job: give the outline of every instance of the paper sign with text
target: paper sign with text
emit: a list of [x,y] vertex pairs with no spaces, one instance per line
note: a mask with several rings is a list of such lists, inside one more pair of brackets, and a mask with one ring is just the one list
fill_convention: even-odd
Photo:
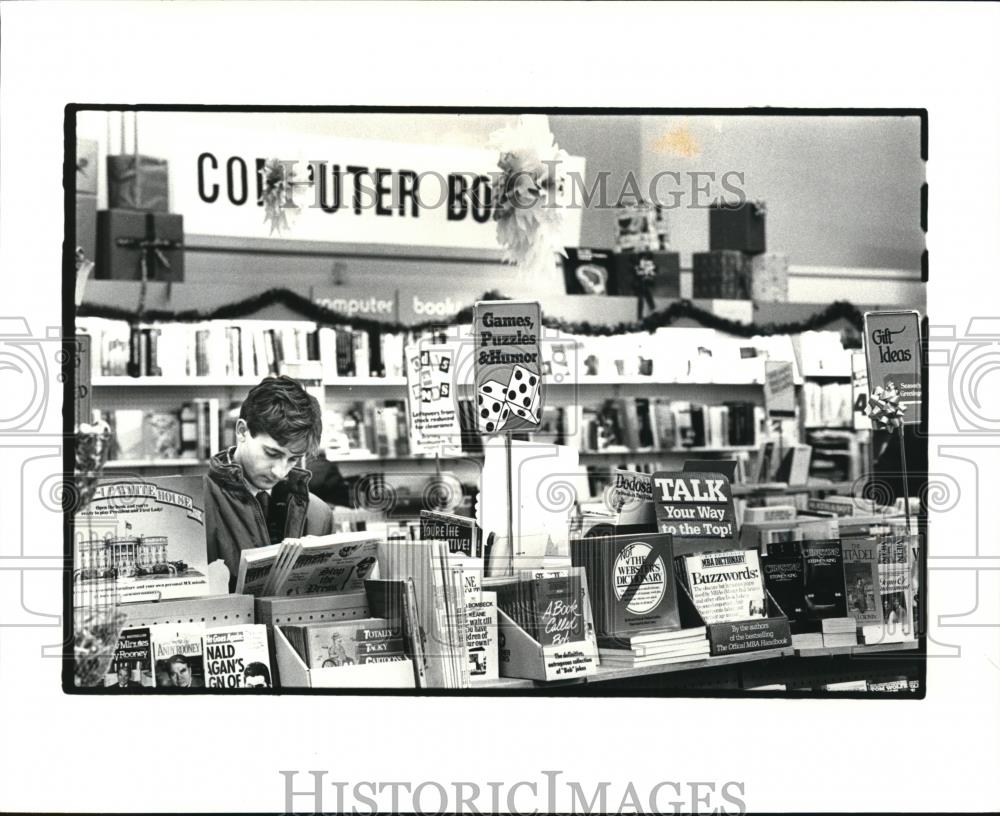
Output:
[[920,325],[919,314],[915,311],[867,312],[864,317],[864,345],[867,362],[869,386],[873,390],[878,387],[885,389],[894,388],[900,394],[900,404],[906,406],[903,416],[903,424],[919,424],[921,415],[922,382],[921,377]]
[[473,332],[475,340],[475,378],[477,426],[480,432],[489,434],[533,430],[539,428],[544,397],[540,337],[542,331],[540,306],[538,302],[482,301],[474,305]]
[[786,361],[776,361],[766,360],[765,364],[765,375],[764,392],[766,408],[769,416],[794,416],[796,405],[794,383],[794,370],[792,364]]
[[459,455],[461,451],[461,433],[456,406],[454,387],[454,377],[456,350],[452,345],[434,345],[406,345],[405,358],[409,428],[411,449],[413,453],[451,455]]
[[659,531],[673,535],[674,556],[685,555],[729,546],[734,542],[736,534],[735,510],[730,482],[720,473],[656,472],[653,477],[654,496]]

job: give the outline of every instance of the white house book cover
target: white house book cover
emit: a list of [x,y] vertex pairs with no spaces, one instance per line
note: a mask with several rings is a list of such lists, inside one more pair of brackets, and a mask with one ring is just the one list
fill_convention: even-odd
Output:
[[135,477],[103,482],[97,486],[91,502],[74,516],[74,603],[76,607],[162,600],[207,595],[209,591],[202,478],[193,476],[139,478]]

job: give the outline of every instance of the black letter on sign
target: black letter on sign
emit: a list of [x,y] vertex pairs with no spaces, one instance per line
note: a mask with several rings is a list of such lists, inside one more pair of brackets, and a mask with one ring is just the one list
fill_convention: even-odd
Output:
[[[235,205],[241,205],[245,203],[248,195],[247,180],[247,168],[245,163],[242,158],[235,156],[230,158],[227,164],[227,178],[228,196],[231,202]],[[239,167],[240,189],[240,196],[235,195],[234,189],[235,185],[234,179],[233,169],[237,164]]]
[[492,195],[492,188],[490,179],[485,176],[478,176],[474,181],[471,191],[471,210],[473,219],[478,223],[484,223],[490,220],[491,215]]
[[353,211],[355,215],[360,215],[362,210],[361,197],[361,193],[369,189],[363,183],[363,176],[369,173],[367,166],[356,166],[350,165],[346,167],[346,172],[353,175],[353,195],[352,197]]
[[[391,183],[392,171],[385,168],[376,168],[375,173],[375,189],[376,193],[375,206],[376,215],[381,216],[392,215],[392,210],[386,203],[386,197],[391,195],[392,191]],[[390,181],[390,186],[386,186],[384,181],[388,178]]]
[[467,206],[466,197],[468,185],[463,175],[459,174],[449,174],[448,179],[448,201],[447,218],[451,221],[464,220],[467,214]]
[[418,177],[416,171],[406,170],[399,170],[398,175],[399,190],[398,209],[399,215],[405,215],[405,203],[408,198],[411,203],[411,216],[415,218],[419,216],[419,211],[417,197],[417,181]]
[[314,186],[315,196],[313,206],[319,206],[324,212],[331,213],[337,212],[341,205],[341,179],[340,168],[338,164],[332,165],[332,201],[327,201],[327,193],[328,179],[326,171],[326,162],[315,160],[309,162],[309,174]]
[[211,186],[211,193],[206,193],[205,188],[205,163],[207,159],[210,163],[213,170],[218,168],[218,163],[213,154],[206,152],[200,155],[197,160],[198,188],[200,198],[207,203],[212,203],[216,201],[219,194],[219,189],[218,184],[213,183]]

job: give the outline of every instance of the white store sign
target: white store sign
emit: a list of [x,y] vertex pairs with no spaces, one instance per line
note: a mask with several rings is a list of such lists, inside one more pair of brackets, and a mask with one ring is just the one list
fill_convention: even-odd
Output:
[[[283,127],[283,114],[209,114],[144,111],[140,119],[139,147],[141,153],[166,159],[169,163],[171,212],[183,214],[186,234],[396,245],[497,249],[496,228],[490,208],[490,179],[498,173],[498,151],[444,144],[424,144],[345,138]],[[258,199],[262,188],[259,170],[271,159],[281,160],[295,173],[294,208],[288,208],[289,230],[272,234]],[[570,247],[579,244],[581,209],[564,209],[564,244]],[[562,170],[583,173],[584,159],[570,156]],[[407,133],[407,116],[401,113],[399,133]],[[317,114],[318,131],[322,125],[322,114]]]

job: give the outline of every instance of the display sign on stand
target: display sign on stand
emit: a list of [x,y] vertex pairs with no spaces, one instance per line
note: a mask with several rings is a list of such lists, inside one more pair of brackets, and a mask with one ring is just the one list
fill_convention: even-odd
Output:
[[513,543],[513,476],[511,468],[511,433],[535,430],[540,426],[544,395],[540,338],[542,329],[540,304],[536,301],[480,301],[475,304],[473,312],[475,403],[477,426],[482,434],[502,433],[505,437],[508,512],[507,541]]
[[902,419],[904,425],[919,424],[921,419],[922,384],[921,377],[921,346],[919,313],[915,311],[886,311],[882,312],[869,312],[864,315],[864,345],[867,363],[869,385],[871,389],[880,388],[899,393],[901,405],[905,406]]
[[658,472],[653,476],[654,494],[659,531],[673,535],[674,556],[723,549],[733,546],[736,534],[735,508],[729,480],[720,473]]

